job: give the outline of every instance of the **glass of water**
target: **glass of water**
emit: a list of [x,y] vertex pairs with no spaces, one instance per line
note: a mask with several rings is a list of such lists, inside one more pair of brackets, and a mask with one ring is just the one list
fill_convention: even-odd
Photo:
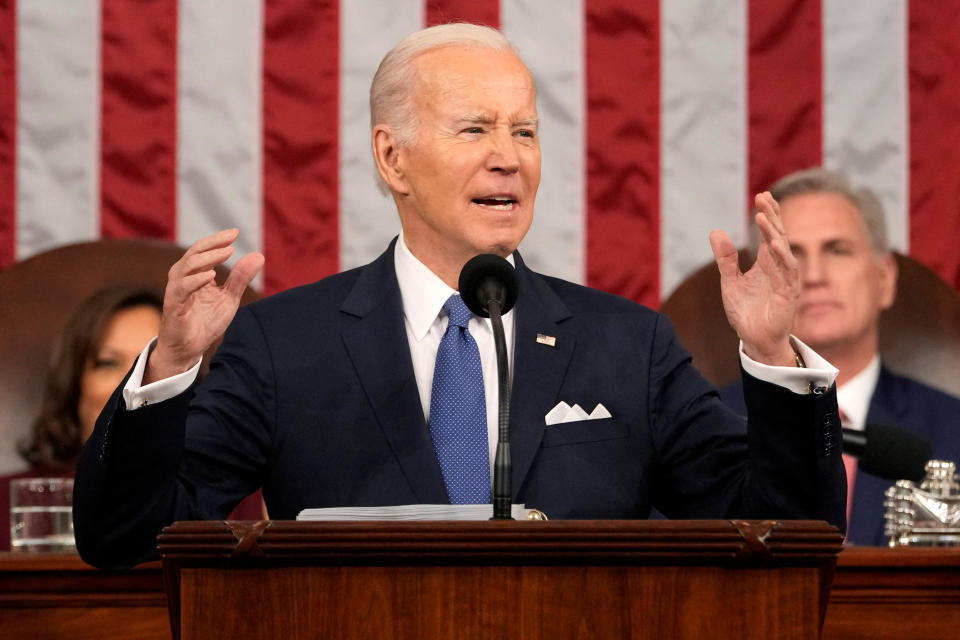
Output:
[[30,478],[14,480],[10,483],[10,503],[11,551],[49,552],[67,552],[75,550],[75,544],[72,517],[72,504],[73,478]]

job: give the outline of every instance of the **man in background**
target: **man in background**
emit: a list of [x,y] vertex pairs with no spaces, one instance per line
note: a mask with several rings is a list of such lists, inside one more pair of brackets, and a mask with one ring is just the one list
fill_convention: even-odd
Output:
[[[960,400],[910,379],[895,374],[883,366],[878,353],[880,313],[893,305],[897,282],[897,264],[889,249],[883,209],[879,199],[867,188],[853,188],[844,174],[817,168],[791,173],[772,186],[771,192],[781,207],[781,216],[792,251],[800,264],[802,287],[793,333],[838,368],[838,401],[844,428],[863,430],[867,424],[889,424],[916,432],[933,444],[933,457],[960,462]],[[858,469],[854,458],[844,455],[848,476],[848,543],[867,545],[884,545],[883,492],[893,483]],[[744,409],[740,383],[722,391],[722,398],[737,409]]]

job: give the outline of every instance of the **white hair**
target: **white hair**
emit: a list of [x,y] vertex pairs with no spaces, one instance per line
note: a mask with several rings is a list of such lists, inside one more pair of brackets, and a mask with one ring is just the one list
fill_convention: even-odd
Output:
[[[867,187],[854,187],[844,173],[819,167],[814,167],[791,173],[781,178],[769,188],[773,197],[780,203],[793,196],[815,193],[832,193],[844,197],[854,205],[862,220],[872,249],[877,256],[882,256],[890,252],[883,205],[877,195]],[[754,225],[751,229],[751,240],[754,251],[759,246],[761,239],[759,229]]]
[[[416,87],[416,68],[413,62],[416,57],[429,50],[450,46],[468,47],[516,53],[514,48],[502,33],[490,27],[462,22],[433,26],[413,33],[405,38],[386,54],[375,73],[370,90],[370,106],[371,128],[381,124],[387,125],[393,132],[401,146],[409,145],[415,137],[418,123],[413,103],[413,93]],[[387,188],[379,172],[375,172],[380,187],[386,194]]]

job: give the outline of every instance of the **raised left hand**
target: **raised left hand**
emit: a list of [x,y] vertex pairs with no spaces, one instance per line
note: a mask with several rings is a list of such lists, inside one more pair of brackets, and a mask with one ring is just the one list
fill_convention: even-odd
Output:
[[755,196],[757,211],[755,219],[763,237],[754,265],[745,273],[740,272],[736,247],[726,233],[720,230],[711,231],[710,240],[715,259],[721,275],[721,294],[728,321],[743,342],[746,355],[754,360],[768,365],[795,366],[794,351],[789,338],[797,310],[801,284],[799,265],[791,251],[781,218],[778,204],[768,191]]

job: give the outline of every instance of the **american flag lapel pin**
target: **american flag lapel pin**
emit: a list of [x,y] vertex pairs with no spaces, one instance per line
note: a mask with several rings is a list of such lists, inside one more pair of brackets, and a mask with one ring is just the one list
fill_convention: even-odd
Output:
[[543,334],[538,333],[536,339],[537,343],[546,345],[552,347],[556,347],[556,339],[554,336],[550,336]]

